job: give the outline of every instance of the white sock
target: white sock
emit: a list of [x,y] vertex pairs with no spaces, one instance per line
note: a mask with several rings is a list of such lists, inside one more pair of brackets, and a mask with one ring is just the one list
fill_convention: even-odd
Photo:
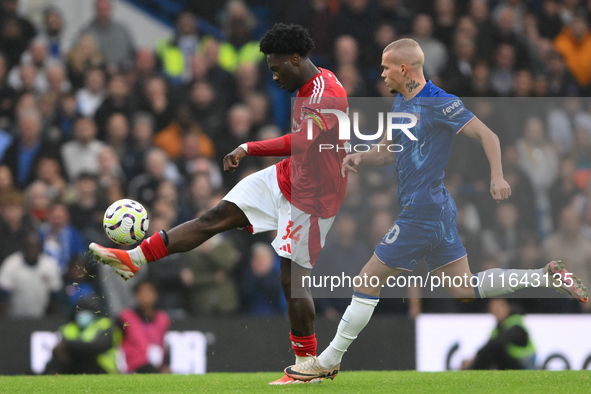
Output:
[[296,359],[295,363],[298,364],[305,362],[311,359],[313,357],[309,356],[299,356],[295,355]]
[[477,294],[481,298],[489,298],[512,293],[517,290],[528,287],[547,287],[552,285],[552,281],[546,281],[543,269],[533,269],[529,270],[517,269],[506,270],[506,269],[495,268],[484,271],[478,273],[478,283]]
[[320,365],[326,368],[332,368],[339,364],[344,354],[350,345],[357,337],[360,332],[368,323],[380,298],[365,298],[354,295],[350,304],[347,308],[339,324],[336,335],[330,344],[318,357]]
[[140,247],[139,246],[131,250],[127,251],[131,260],[136,266],[140,267],[146,264],[147,264],[147,260],[142,251]]

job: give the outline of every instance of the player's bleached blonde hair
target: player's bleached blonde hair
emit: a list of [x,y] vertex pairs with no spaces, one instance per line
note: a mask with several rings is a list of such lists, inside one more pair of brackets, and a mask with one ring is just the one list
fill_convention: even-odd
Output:
[[395,63],[400,64],[404,63],[412,67],[422,68],[424,64],[424,54],[419,44],[415,40],[408,38],[402,38],[391,43],[384,48],[383,52],[384,54],[390,51],[394,51],[394,59]]

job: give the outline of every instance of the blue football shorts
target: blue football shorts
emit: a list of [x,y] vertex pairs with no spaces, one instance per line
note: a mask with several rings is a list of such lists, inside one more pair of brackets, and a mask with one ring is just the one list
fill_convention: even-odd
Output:
[[457,211],[455,207],[448,206],[443,211],[442,218],[437,220],[428,220],[405,217],[399,217],[394,223],[375,250],[376,257],[390,268],[408,271],[413,271],[420,259],[424,258],[430,272],[457,261],[467,255],[466,251],[462,243],[457,230]]

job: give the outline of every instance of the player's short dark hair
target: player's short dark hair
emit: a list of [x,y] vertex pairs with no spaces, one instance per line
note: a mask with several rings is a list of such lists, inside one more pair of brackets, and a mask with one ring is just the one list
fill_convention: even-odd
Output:
[[265,35],[260,42],[260,51],[266,55],[270,54],[289,55],[296,53],[302,57],[307,57],[310,52],[316,47],[307,29],[300,25],[292,24],[288,25],[281,23],[276,23]]

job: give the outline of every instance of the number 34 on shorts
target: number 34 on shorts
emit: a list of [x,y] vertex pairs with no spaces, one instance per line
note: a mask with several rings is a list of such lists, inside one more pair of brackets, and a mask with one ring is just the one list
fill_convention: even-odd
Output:
[[299,231],[301,230],[303,226],[301,225],[298,226],[293,229],[294,222],[290,219],[286,228],[283,237],[282,235],[282,240],[292,239],[293,243],[297,243],[300,239],[300,235]]

